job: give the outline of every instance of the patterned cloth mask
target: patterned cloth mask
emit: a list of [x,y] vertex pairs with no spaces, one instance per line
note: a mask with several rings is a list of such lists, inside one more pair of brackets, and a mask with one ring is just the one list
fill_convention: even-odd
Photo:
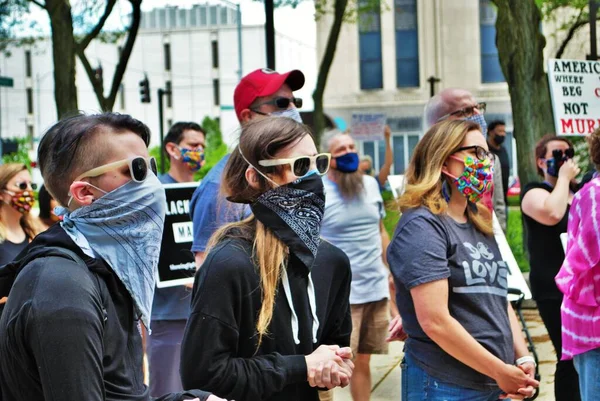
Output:
[[481,160],[467,156],[462,160],[454,156],[450,156],[456,160],[461,161],[464,165],[463,173],[458,177],[454,177],[449,174],[457,188],[471,203],[476,203],[482,199],[485,193],[491,190],[493,179],[493,165],[489,159]]
[[202,162],[204,159],[204,152],[196,149],[194,150],[183,148],[179,148],[181,153],[182,161],[187,164],[191,171],[195,172],[199,170],[202,166]]
[[10,205],[16,210],[22,214],[28,214],[32,208],[35,201],[33,193],[27,190],[23,191],[14,192],[6,190],[4,191],[8,194],[12,196],[11,200]]

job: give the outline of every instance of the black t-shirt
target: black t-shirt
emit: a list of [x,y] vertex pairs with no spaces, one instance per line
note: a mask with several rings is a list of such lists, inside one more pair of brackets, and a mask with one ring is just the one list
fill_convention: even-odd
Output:
[[[522,214],[525,224],[527,232],[527,245],[529,254],[530,268],[530,284],[533,297],[537,300],[558,300],[562,299],[562,294],[557,287],[554,278],[558,273],[562,265],[565,256],[561,240],[559,234],[567,232],[567,228],[569,211],[568,205],[561,221],[557,224],[553,226],[548,226],[538,222],[524,213]],[[521,204],[523,198],[527,192],[535,188],[540,188],[552,193],[553,187],[546,183],[535,182],[526,185],[521,195]]]
[[20,243],[14,243],[8,240],[4,240],[0,245],[0,267],[8,263],[13,261],[18,254],[27,246],[29,242],[29,238],[25,237],[24,241]]
[[500,161],[502,176],[502,182],[504,194],[505,204],[507,201],[508,184],[510,172],[510,161],[508,153],[505,147],[501,146],[497,149],[491,146],[490,145],[490,150],[497,155]]

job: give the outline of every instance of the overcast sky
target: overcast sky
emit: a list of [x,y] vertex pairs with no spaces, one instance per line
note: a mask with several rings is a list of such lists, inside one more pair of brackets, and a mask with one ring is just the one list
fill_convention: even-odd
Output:
[[[314,2],[309,0],[304,0],[297,8],[283,7],[275,11],[275,26],[277,31],[287,36],[290,36],[304,43],[315,46],[316,38],[314,15]],[[242,15],[242,23],[245,25],[264,24],[265,19],[263,2],[250,0],[240,0]],[[147,11],[156,8],[167,6],[177,6],[185,8],[189,8],[194,4],[219,4],[218,0],[203,1],[185,0],[143,0],[142,5],[142,10]],[[119,21],[130,12],[130,7],[128,2],[124,0],[119,0],[110,20],[107,24],[107,27],[118,27],[123,25]],[[47,18],[47,14],[32,4],[32,13],[31,18],[39,22],[40,28],[48,29]],[[233,0],[231,1],[237,4],[237,1]]]

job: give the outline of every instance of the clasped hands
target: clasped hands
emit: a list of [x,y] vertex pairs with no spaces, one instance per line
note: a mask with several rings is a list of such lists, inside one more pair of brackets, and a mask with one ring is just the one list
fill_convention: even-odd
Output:
[[352,359],[352,350],[348,347],[341,348],[336,345],[321,345],[312,353],[305,357],[307,366],[307,378],[310,386],[331,389],[337,387],[346,387],[350,382],[354,366]]

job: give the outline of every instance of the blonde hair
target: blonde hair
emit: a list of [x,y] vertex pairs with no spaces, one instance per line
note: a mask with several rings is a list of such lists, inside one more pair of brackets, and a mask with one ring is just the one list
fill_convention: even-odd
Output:
[[[428,209],[433,213],[438,215],[447,213],[448,205],[442,194],[443,181],[448,182],[448,178],[443,176],[442,168],[447,159],[459,149],[469,131],[481,129],[478,124],[470,121],[454,120],[434,124],[416,146],[409,166],[405,174],[405,190],[398,202],[401,212],[422,206]],[[478,203],[475,210],[467,206],[467,216],[476,229],[486,235],[493,235],[491,211],[483,205]]]
[[[27,170],[27,168],[24,164],[16,163],[10,163],[6,164],[0,165],[0,189],[4,190],[12,178],[22,171]],[[20,221],[20,225],[29,240],[33,239],[41,230],[40,225],[36,218],[29,213],[22,214]],[[7,228],[5,222],[0,219],[0,244],[6,240],[7,232]]]
[[[262,194],[271,188],[271,184],[257,171],[255,175],[255,186],[250,185],[245,176],[249,162],[255,169],[259,168],[259,160],[273,159],[277,152],[295,144],[310,133],[309,128],[291,119],[273,117],[247,123],[243,126],[238,147],[233,150],[224,171],[222,181],[222,192],[231,201],[241,203],[252,203]],[[252,260],[260,277],[261,299],[261,306],[256,325],[258,336],[257,352],[261,344],[263,337],[268,334],[268,329],[272,319],[277,291],[283,268],[285,268],[289,251],[287,246],[277,238],[271,230],[252,215],[243,221],[227,224],[215,232],[209,241],[207,252],[223,240],[230,238],[238,238],[252,243]],[[264,174],[279,175],[283,173],[285,166],[260,167],[260,172]]]

